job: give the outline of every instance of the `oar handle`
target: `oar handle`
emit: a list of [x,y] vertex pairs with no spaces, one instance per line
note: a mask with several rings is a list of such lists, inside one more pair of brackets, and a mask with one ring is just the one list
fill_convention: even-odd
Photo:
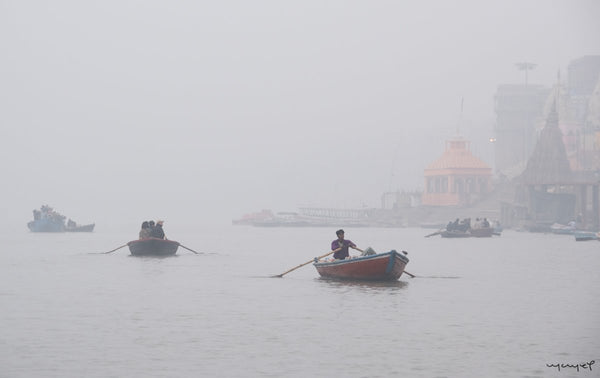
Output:
[[329,252],[323,255],[312,259],[293,268],[279,275],[273,276],[276,277],[281,277],[286,274],[308,264],[319,260],[336,252],[342,249],[341,248],[341,247],[337,249]]
[[193,250],[179,243],[178,244],[179,246],[196,254],[200,254],[200,253]]
[[[341,247],[340,247],[323,255],[316,258],[317,261],[323,258],[341,250],[343,248]],[[316,260],[314,259],[302,265],[305,265],[311,262],[313,262]]]
[[441,233],[442,233],[445,228],[442,228],[436,232],[432,233],[428,235],[425,235],[425,237],[429,237],[437,235]]
[[111,253],[124,247],[128,246],[129,243],[125,244],[112,250],[107,252],[102,252],[105,254]]
[[[310,260],[297,266],[279,275],[280,276],[282,276],[303,266],[304,266],[314,261],[315,260]],[[324,256],[326,256],[325,254]]]
[[405,270],[404,269],[404,273],[405,273],[411,277],[411,278],[415,278],[416,276],[410,273]]

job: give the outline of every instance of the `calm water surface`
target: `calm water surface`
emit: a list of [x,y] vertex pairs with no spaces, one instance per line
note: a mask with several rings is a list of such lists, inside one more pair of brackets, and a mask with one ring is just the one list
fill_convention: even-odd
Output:
[[[310,263],[282,278],[270,278],[328,251],[336,230],[319,228],[262,228],[226,226],[202,230],[174,230],[166,227],[167,236],[202,254],[196,255],[182,248],[174,258],[131,258],[126,247],[108,255],[89,253],[109,251],[136,237],[137,228],[126,234],[99,230],[91,234],[32,234],[3,235],[0,257],[0,377],[459,377],[600,377],[600,242],[575,242],[572,236],[521,233],[509,231],[491,239],[460,239],[424,238],[432,229],[346,229],[346,237],[365,249],[368,245],[381,252],[393,249],[409,251],[407,271],[419,277],[402,276],[399,282],[384,284],[350,283],[322,280]],[[595,360],[594,370],[550,367],[546,364],[580,364]]]

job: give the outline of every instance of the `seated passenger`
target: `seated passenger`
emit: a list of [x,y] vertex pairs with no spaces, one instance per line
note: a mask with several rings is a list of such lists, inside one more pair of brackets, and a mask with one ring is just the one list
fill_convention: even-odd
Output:
[[151,237],[162,239],[165,239],[165,234],[163,228],[163,222],[164,221],[161,220],[157,221],[153,229],[152,227],[151,233]]
[[139,239],[143,239],[151,237],[150,236],[150,228],[149,223],[148,221],[144,221],[141,226],[141,229],[139,233]]

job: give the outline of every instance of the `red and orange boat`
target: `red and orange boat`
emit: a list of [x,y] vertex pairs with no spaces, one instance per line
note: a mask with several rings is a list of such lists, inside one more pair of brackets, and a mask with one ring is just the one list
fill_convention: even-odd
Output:
[[345,280],[386,281],[397,281],[404,271],[405,267],[409,260],[404,253],[398,253],[395,249],[388,252],[350,258],[343,260],[317,261],[313,264],[322,278],[327,278]]

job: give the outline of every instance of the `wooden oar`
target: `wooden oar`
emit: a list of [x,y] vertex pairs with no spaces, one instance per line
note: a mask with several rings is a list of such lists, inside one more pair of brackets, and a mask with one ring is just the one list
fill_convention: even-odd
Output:
[[[128,242],[127,244],[125,244],[112,250],[105,252],[99,252],[100,255],[101,254],[106,254],[114,252],[124,247],[128,246]],[[92,253],[94,254],[98,254],[98,253]]]
[[405,273],[411,277],[411,278],[415,278],[416,276],[410,273],[405,270],[404,269],[404,273]]
[[[404,270],[403,272],[410,276],[411,278],[415,278],[416,276]],[[402,249],[402,252],[404,255],[408,255],[408,252],[403,250]]]
[[179,246],[196,254],[200,254],[200,253],[193,250],[181,244],[179,244]]
[[442,233],[444,229],[442,229],[438,230],[438,231],[428,235],[425,235],[425,237],[429,237],[437,235]]
[[336,252],[342,249],[340,248],[337,249],[329,252],[328,253],[321,256],[320,257],[314,258],[291,269],[283,273],[278,275],[272,276],[274,278],[280,278],[284,275],[293,271],[312,262],[315,262],[315,259],[318,261],[319,260]]

